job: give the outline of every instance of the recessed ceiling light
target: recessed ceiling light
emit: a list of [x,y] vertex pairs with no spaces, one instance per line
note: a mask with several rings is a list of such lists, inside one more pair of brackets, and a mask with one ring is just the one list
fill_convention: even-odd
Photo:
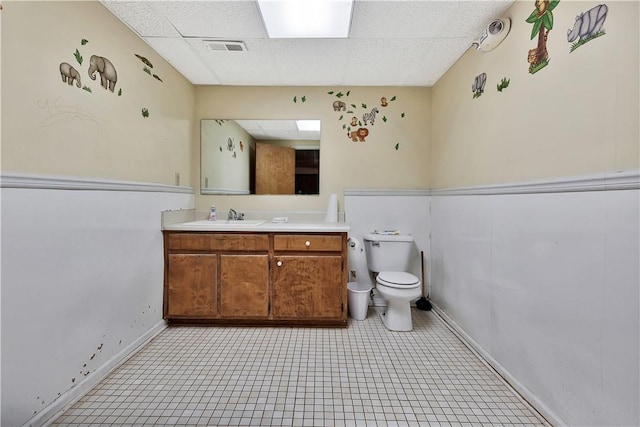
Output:
[[258,4],[266,28],[270,38],[347,38],[349,34],[353,4],[353,0],[258,0]]
[[296,124],[299,130],[302,131],[320,131],[321,127],[321,121],[319,120],[296,120]]

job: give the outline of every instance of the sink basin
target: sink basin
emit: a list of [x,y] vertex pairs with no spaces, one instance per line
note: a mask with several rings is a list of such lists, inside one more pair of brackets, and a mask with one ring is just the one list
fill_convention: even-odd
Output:
[[214,221],[204,220],[200,220],[183,224],[186,226],[197,226],[202,227],[221,228],[237,228],[254,227],[262,224],[266,222],[266,220],[218,220]]

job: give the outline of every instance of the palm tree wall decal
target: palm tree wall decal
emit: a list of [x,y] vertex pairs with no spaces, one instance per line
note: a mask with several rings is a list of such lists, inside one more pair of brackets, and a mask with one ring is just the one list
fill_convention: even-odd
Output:
[[531,35],[532,40],[538,35],[537,47],[528,51],[529,72],[533,74],[546,66],[549,62],[548,53],[546,46],[549,31],[553,28],[553,9],[559,4],[560,0],[535,0],[535,8],[525,22],[533,24]]

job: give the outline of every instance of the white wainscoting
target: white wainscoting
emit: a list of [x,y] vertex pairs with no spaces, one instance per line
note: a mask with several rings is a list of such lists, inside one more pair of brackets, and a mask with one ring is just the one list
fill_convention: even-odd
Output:
[[137,348],[166,326],[162,318],[163,250],[160,213],[164,210],[193,208],[194,198],[192,189],[151,184],[108,181],[63,179],[3,174],[1,195],[1,273],[2,295],[1,319],[2,353],[2,425],[39,425],[84,393]]
[[356,279],[349,278],[350,281],[358,281],[375,285],[370,276],[366,264],[363,236],[376,230],[397,230],[402,234],[409,234],[413,236],[415,243],[415,248],[410,265],[409,272],[421,278],[420,250],[424,252],[425,260],[425,279],[427,288],[429,284],[428,277],[430,258],[429,235],[430,231],[429,198],[429,190],[344,190],[344,202],[345,222],[349,224],[351,228],[349,235],[356,242],[356,246],[349,247],[348,256],[350,270],[355,270],[357,275]]
[[555,425],[605,426],[639,425],[639,371],[640,229],[638,177],[637,173],[628,175],[617,187],[604,182],[587,189],[576,180],[563,190],[561,182],[555,181],[545,188],[544,183],[535,183],[536,190],[519,194],[518,185],[506,186],[503,192],[495,187],[434,191],[432,195],[431,296],[434,305],[464,338]]

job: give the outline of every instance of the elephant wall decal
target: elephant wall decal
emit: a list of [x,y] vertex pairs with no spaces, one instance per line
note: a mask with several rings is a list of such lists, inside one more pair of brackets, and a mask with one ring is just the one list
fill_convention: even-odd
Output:
[[341,101],[337,101],[333,102],[333,110],[336,111],[345,111],[346,109],[346,103]]
[[90,56],[90,63],[88,72],[89,76],[92,80],[96,80],[95,72],[97,71],[100,75],[101,81],[101,85],[104,89],[108,89],[112,92],[114,92],[116,81],[117,83],[117,73],[115,68],[111,62],[106,58],[95,55]]
[[76,83],[76,85],[79,89],[81,86],[81,80],[79,72],[72,66],[68,63],[62,62],[59,67],[60,72],[61,76],[63,82],[69,85],[73,85],[74,79]]

